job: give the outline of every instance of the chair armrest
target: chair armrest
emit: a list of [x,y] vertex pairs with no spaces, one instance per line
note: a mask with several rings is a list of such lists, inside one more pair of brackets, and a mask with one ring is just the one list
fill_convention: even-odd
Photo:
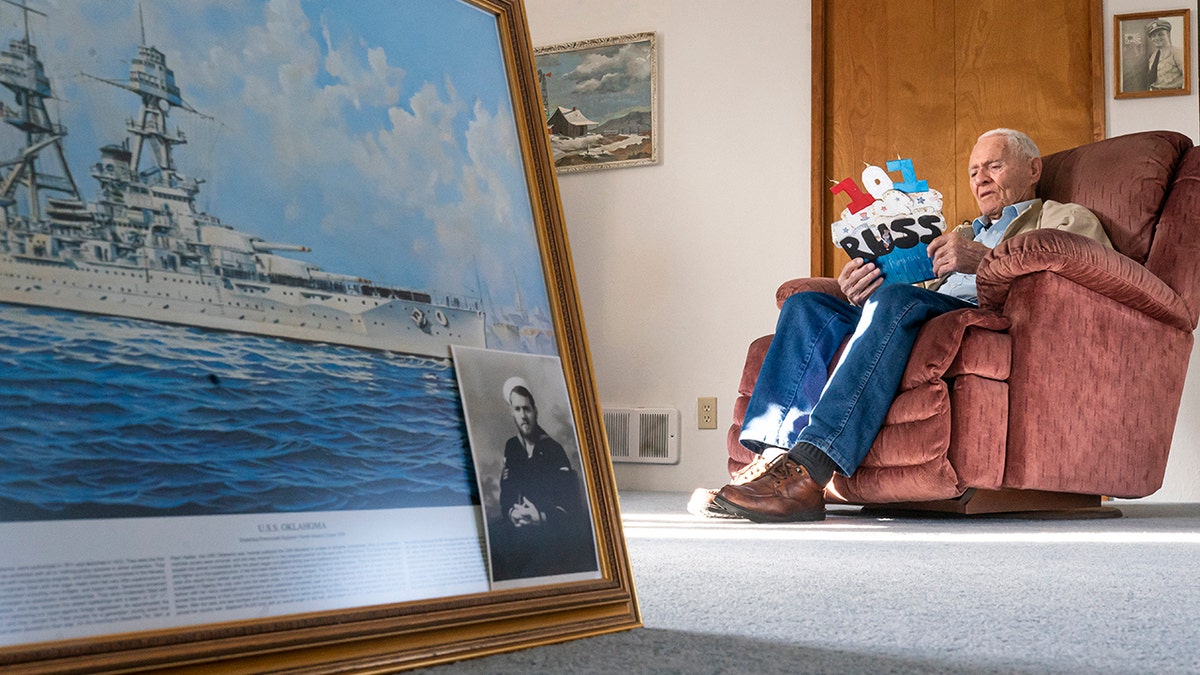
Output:
[[846,298],[839,286],[836,279],[824,277],[817,277],[813,278],[805,278],[793,279],[785,282],[777,289],[776,296],[777,305],[781,310],[784,303],[790,296],[802,292],[810,291],[823,292],[845,300]]
[[980,308],[1000,311],[1004,307],[1012,284],[1021,277],[1041,272],[1048,272],[1064,278],[1157,321],[1190,333],[1196,328],[1181,297],[1163,281],[1133,260],[1093,240],[1071,233],[1053,230],[1035,230],[1002,242],[985,257],[977,271],[977,289]]

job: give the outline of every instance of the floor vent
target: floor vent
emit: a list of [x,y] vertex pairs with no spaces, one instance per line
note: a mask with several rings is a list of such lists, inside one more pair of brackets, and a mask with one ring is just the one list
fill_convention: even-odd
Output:
[[670,464],[679,463],[679,411],[671,408],[605,408],[603,414],[612,460],[616,462]]

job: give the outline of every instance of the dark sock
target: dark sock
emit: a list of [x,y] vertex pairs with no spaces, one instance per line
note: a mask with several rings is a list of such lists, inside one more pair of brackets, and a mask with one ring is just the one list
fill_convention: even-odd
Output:
[[787,452],[790,459],[805,467],[809,474],[818,485],[825,486],[832,478],[834,473],[838,470],[838,466],[826,453],[815,446],[806,442],[799,442]]

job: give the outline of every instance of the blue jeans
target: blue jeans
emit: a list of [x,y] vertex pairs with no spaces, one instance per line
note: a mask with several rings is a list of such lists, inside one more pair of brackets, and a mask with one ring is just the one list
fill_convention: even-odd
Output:
[[[760,453],[768,446],[789,449],[799,442],[806,442],[826,453],[846,476],[852,475],[870,449],[896,393],[919,329],[930,319],[951,310],[976,307],[967,301],[915,286],[898,284],[880,287],[861,308],[822,292],[806,292],[793,295],[785,302],[746,411],[739,441],[747,448]],[[844,339],[854,333],[837,365],[829,373],[828,366]]]

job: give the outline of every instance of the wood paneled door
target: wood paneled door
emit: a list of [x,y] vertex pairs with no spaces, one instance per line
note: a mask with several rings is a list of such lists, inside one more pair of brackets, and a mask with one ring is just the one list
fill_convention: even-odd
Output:
[[944,214],[950,225],[978,216],[966,179],[966,163],[978,134],[995,127],[1017,128],[1030,134],[1045,154],[1097,140],[1104,136],[1103,18],[1101,0],[829,0],[813,0],[813,96],[812,275],[835,277],[848,258],[831,242],[830,227],[847,205],[846,195],[833,195],[828,187],[848,176],[859,182],[864,163],[879,165],[900,156],[912,159],[918,177],[945,195]]

